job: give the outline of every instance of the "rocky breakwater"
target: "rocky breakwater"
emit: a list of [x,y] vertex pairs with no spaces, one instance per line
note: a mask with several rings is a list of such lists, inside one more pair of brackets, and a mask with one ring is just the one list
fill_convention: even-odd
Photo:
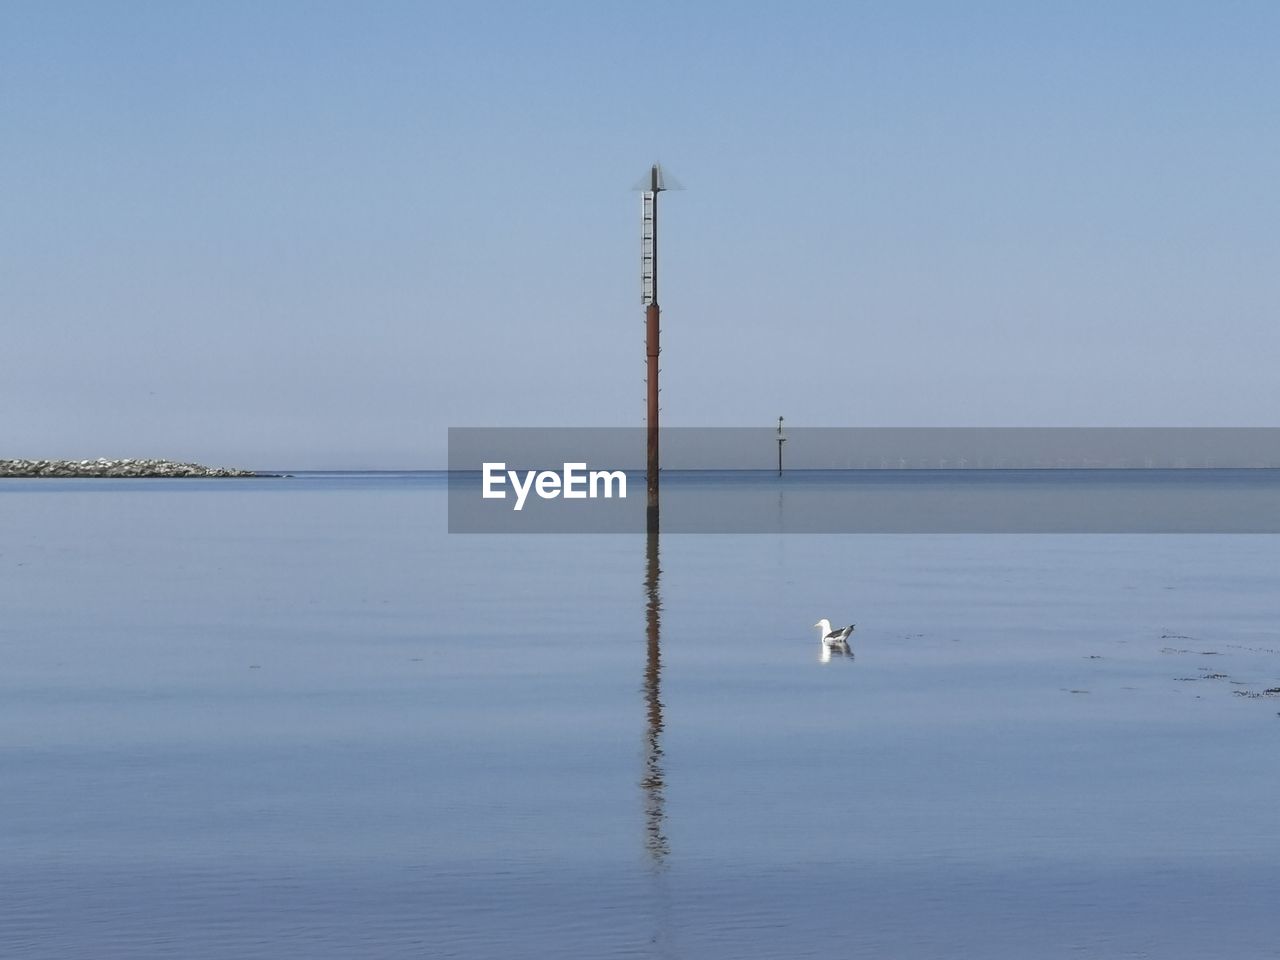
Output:
[[146,477],[177,478],[253,477],[264,475],[247,470],[205,466],[197,464],[154,459],[122,459],[112,460],[100,458],[96,460],[24,460],[20,459],[0,460],[0,477],[40,477],[63,478],[86,477],[139,478]]

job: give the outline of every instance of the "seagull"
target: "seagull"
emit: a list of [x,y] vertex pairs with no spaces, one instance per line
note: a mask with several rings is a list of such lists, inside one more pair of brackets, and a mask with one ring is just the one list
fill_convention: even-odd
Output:
[[848,642],[848,638],[854,631],[855,625],[832,629],[830,622],[825,618],[814,624],[820,634],[820,662],[829,663],[833,655],[853,659],[854,655]]
[[824,618],[813,625],[820,631],[820,659],[822,663],[828,663],[833,654],[846,657],[852,659],[854,655],[848,643],[848,639],[855,629],[855,625],[851,624],[845,627],[833,629],[828,619]]
[[856,623],[840,628],[832,628],[830,620],[823,618],[812,626],[820,630],[820,642],[826,645],[835,645],[847,643],[848,639],[855,629]]

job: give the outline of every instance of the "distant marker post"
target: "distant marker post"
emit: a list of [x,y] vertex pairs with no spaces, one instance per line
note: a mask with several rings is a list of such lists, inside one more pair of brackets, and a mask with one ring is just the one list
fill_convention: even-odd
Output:
[[776,443],[777,441],[777,450],[778,476],[781,477],[783,470],[783,445],[787,439],[783,434],[783,424],[784,418],[779,416],[778,421]]

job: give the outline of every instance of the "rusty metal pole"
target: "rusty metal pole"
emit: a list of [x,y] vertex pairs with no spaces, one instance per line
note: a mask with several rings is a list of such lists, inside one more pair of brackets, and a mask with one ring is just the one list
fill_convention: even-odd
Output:
[[657,221],[658,194],[665,189],[663,173],[659,165],[654,164],[651,168],[642,204],[642,271],[643,301],[646,307],[647,457],[647,533],[658,533],[660,524],[659,392],[660,316],[657,287],[657,262],[658,258]]
[[659,483],[660,458],[659,453],[659,365],[660,343],[660,308],[654,301],[646,307],[647,397],[647,533],[658,533],[660,512]]

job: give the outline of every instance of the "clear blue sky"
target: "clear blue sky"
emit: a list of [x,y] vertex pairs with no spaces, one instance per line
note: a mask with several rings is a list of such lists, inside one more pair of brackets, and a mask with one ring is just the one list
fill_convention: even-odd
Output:
[[260,467],[408,467],[441,465],[447,426],[640,425],[644,409],[636,179],[658,158],[687,188],[662,197],[663,416],[683,426],[767,425],[780,413],[797,426],[1275,426],[1280,405],[1280,95],[1280,3],[344,3],[0,2],[0,456],[171,456]]

